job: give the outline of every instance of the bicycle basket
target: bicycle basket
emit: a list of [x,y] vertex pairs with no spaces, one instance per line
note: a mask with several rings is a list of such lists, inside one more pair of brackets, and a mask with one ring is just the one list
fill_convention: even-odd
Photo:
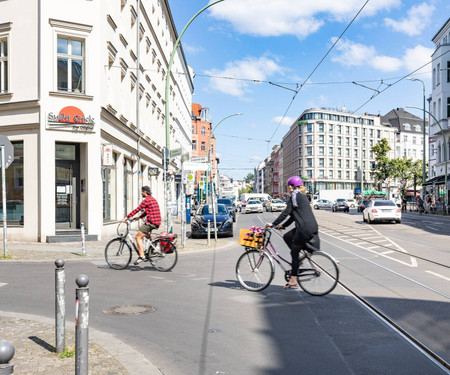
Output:
[[160,249],[162,252],[169,253],[173,253],[174,249],[174,243],[177,236],[178,235],[170,233],[164,232],[163,231],[160,235],[161,240],[160,243]]
[[261,235],[257,235],[254,231],[243,229],[241,229],[240,232],[239,239],[238,243],[243,246],[248,247],[255,248],[259,248],[263,246],[264,241],[264,237]]

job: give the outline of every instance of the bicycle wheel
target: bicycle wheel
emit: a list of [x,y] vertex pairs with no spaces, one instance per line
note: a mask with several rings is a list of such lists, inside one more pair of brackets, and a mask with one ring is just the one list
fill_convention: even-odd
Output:
[[328,294],[336,287],[339,277],[339,270],[337,265],[333,258],[324,252],[318,251],[305,255],[302,259],[299,270],[298,283],[303,290],[309,294],[316,296],[322,296]]
[[246,250],[239,258],[236,265],[236,276],[241,286],[250,291],[261,291],[268,287],[274,277],[274,271],[275,273],[273,262],[267,253],[260,254],[262,253],[257,250]]
[[[174,268],[177,262],[178,257],[176,247],[173,243],[167,240],[157,239],[151,243],[155,249],[150,247],[151,253],[149,256],[150,261],[155,268],[159,271],[163,272],[167,272]],[[161,241],[163,243],[161,246]]]
[[130,245],[126,241],[121,238],[115,238],[108,243],[105,248],[105,259],[107,263],[111,268],[116,269],[122,269],[126,268],[129,264],[131,260],[132,256],[132,249]]

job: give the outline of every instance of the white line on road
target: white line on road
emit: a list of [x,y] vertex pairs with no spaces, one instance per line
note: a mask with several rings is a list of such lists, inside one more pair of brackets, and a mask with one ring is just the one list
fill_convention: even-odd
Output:
[[427,226],[424,227],[437,231],[439,230],[433,227]]
[[450,281],[450,278],[448,278],[444,276],[434,272],[430,271],[425,271],[428,273],[443,279],[449,281]]
[[7,283],[0,283],[0,287],[8,285]]

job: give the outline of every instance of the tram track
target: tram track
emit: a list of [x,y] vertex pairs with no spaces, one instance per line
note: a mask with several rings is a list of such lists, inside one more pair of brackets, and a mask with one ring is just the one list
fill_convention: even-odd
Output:
[[[446,373],[450,375],[450,363],[421,340],[398,323],[385,312],[367,299],[362,296],[351,287],[339,279],[338,284],[348,293],[354,298],[365,308],[392,329],[400,335],[419,351],[425,355]],[[369,259],[357,255],[352,252],[347,250],[340,246],[337,246],[339,249],[357,256],[363,260],[405,279],[430,291],[450,300],[450,296],[446,294],[388,268],[377,264]],[[380,245],[379,242],[371,241],[356,235],[350,235],[350,237],[363,242],[377,246],[383,247],[390,251],[394,251],[405,255],[414,257],[445,268],[450,268],[448,265],[398,250],[393,246]],[[347,224],[339,224],[345,227],[344,229],[339,231],[334,228],[336,224],[331,222],[333,225],[333,229],[328,229],[349,237],[348,230],[355,230]],[[258,214],[258,217],[265,225],[268,221]],[[338,239],[340,238],[332,236],[330,237],[352,244],[348,240]],[[323,242],[327,242],[336,247],[336,244],[322,238]],[[322,224],[319,226],[328,228]],[[280,233],[275,233],[280,237]],[[353,245],[362,247],[359,245],[351,244]]]

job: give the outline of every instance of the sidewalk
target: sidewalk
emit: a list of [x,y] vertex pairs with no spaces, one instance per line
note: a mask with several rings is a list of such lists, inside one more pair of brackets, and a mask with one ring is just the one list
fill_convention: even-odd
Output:
[[[55,333],[54,320],[44,317],[0,311],[0,340],[6,340],[12,342],[15,347],[15,354],[11,362],[15,365],[14,374],[65,375],[73,375],[75,371],[74,357],[60,358],[54,351]],[[162,374],[159,370],[141,354],[113,336],[90,328],[89,333],[90,340],[89,347],[89,374],[96,375],[123,375]],[[100,241],[86,241],[86,256],[82,256],[82,250],[81,243],[48,243],[8,241],[7,245],[8,259],[0,259],[0,265],[12,262],[53,262],[59,258],[66,260],[89,261],[96,259],[104,259],[104,251],[106,244],[113,238],[106,238]],[[229,247],[237,244],[237,238],[218,238],[217,243],[212,236],[209,247],[206,238],[196,239],[186,238],[186,246],[181,246],[181,222],[175,218],[173,225],[173,232],[177,234],[177,249],[179,253],[198,251]],[[74,331],[68,327],[66,322],[66,347],[74,352]],[[3,242],[0,242],[0,256],[3,255]],[[0,278],[0,287],[4,280]],[[191,225],[186,224],[188,231]],[[132,231],[133,238],[136,230]]]

